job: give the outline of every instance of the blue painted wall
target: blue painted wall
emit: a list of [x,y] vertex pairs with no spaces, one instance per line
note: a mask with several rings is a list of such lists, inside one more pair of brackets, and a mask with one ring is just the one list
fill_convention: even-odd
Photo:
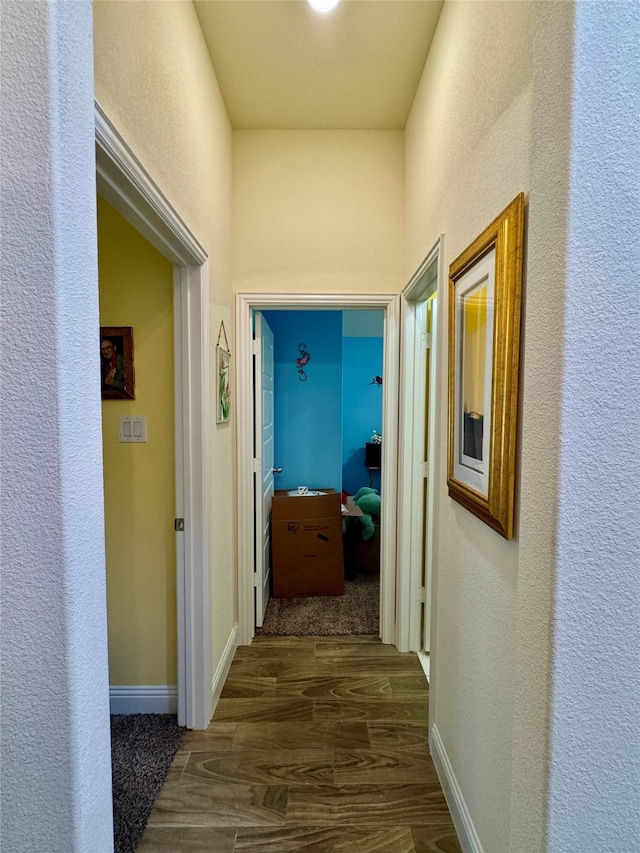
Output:
[[[288,489],[303,485],[313,488],[326,487],[340,491],[342,486],[342,322],[341,311],[265,311],[264,315],[274,334],[275,378],[275,466],[283,468],[283,473],[275,477],[275,489]],[[304,368],[307,377],[306,381],[301,381],[296,365],[300,343],[305,343],[311,359]]]
[[[264,316],[274,333],[275,367],[275,465],[284,469],[275,479],[275,489],[289,489],[302,485],[343,489],[353,494],[363,485],[369,485],[369,472],[364,466],[364,446],[374,430],[381,431],[382,415],[382,388],[369,384],[376,375],[382,375],[383,345],[383,311],[264,311]],[[296,363],[301,342],[305,344],[311,358],[304,368],[307,379],[301,382]],[[380,476],[375,472],[373,486],[380,489]]]
[[[375,376],[382,376],[383,354],[383,337],[344,337],[343,342],[343,398],[344,402],[343,415],[343,467],[342,471],[343,489],[354,495],[361,486],[369,486],[369,470],[364,467],[365,453],[365,442],[370,441],[373,430],[382,433],[382,387],[371,382]],[[372,478],[372,486],[380,491],[380,471],[374,471]]]

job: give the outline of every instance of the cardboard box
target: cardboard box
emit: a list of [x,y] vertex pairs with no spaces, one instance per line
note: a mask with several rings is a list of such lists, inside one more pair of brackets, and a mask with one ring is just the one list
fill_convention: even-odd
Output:
[[328,493],[320,495],[289,496],[287,492],[275,492],[272,502],[271,520],[273,595],[278,598],[318,595],[344,595],[344,573],[342,531],[341,496],[333,491],[321,490]]

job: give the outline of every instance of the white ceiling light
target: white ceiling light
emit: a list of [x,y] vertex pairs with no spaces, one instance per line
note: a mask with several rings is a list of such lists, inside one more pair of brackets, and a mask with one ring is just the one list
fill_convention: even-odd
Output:
[[314,10],[318,12],[323,13],[328,12],[334,9],[338,4],[339,0],[308,0],[309,3]]

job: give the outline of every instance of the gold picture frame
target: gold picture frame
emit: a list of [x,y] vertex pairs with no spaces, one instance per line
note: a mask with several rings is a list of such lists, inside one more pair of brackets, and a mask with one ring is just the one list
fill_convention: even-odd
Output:
[[449,495],[507,539],[513,536],[518,395],[519,353],[525,198],[521,192],[449,267],[449,420],[448,487]]

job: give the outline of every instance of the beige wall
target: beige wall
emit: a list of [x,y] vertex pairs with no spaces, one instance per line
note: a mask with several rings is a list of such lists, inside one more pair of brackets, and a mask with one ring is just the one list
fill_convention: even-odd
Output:
[[[216,339],[221,320],[231,332],[230,242],[231,130],[193,5],[186,2],[116,2],[101,0],[94,5],[95,98],[208,253],[210,282],[210,364],[214,364]],[[212,583],[214,612],[212,649],[214,671],[236,621],[234,541],[232,424],[216,425],[214,411],[208,420],[211,428],[211,478],[216,487],[212,490],[211,536]],[[212,371],[211,397],[214,401],[215,377]]]
[[[132,326],[133,332],[136,400],[103,400],[102,405],[109,655],[110,684],[116,685],[177,685],[175,533],[173,527],[175,511],[173,336],[173,278],[171,265],[106,202],[98,198],[98,238],[100,326]],[[118,442],[118,417],[133,414],[147,417],[148,440],[144,444]]]
[[[519,192],[529,190],[532,95],[533,7],[530,3],[454,2],[445,4],[406,130],[406,192],[407,274],[416,267],[440,233],[444,233],[445,269]],[[519,711],[514,691],[519,552],[518,524],[514,539],[508,542],[446,495],[446,384],[442,382],[438,487],[438,524],[436,553],[435,676],[432,716],[484,849],[496,853],[510,850],[513,739],[514,717]],[[442,327],[446,329],[447,301],[440,299]],[[448,363],[443,339],[440,364]]]
[[233,285],[235,291],[313,292],[398,292],[402,287],[404,209],[403,134],[399,131],[235,131],[234,136],[233,228]]

